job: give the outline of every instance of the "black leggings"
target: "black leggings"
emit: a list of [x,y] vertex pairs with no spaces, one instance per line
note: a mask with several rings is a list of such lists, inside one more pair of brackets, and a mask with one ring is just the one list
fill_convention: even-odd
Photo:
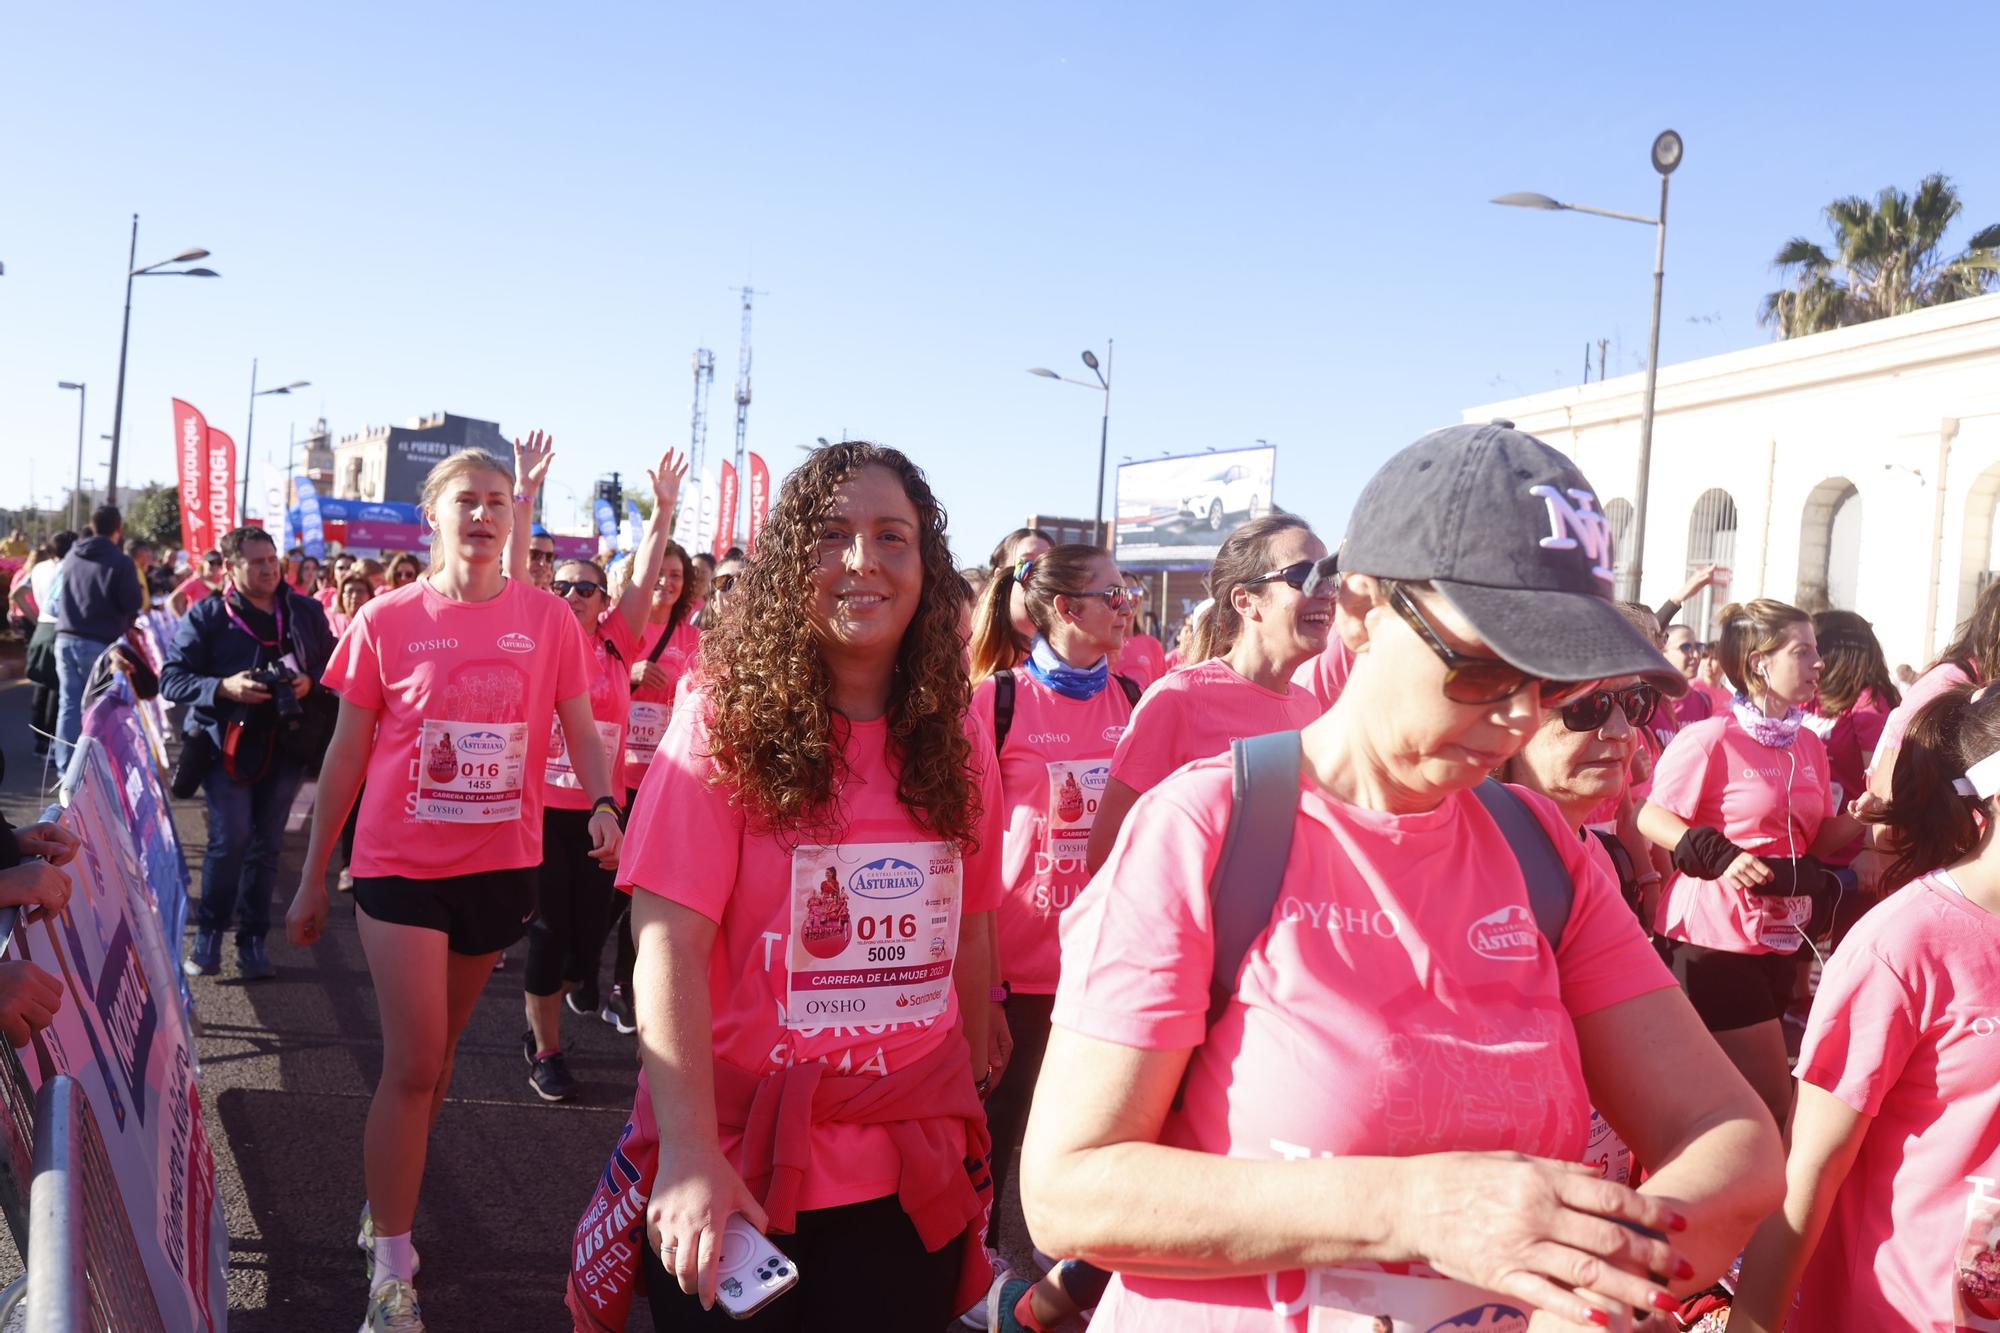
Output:
[[881,1333],[940,1333],[958,1312],[953,1308],[965,1236],[929,1253],[895,1195],[861,1203],[798,1213],[795,1234],[773,1236],[773,1243],[797,1264],[799,1283],[748,1320],[733,1320],[719,1304],[704,1313],[697,1298],[685,1295],[649,1246],[643,1248],[642,1268],[655,1331],[754,1329],[764,1333],[837,1330],[868,1330]]
[[527,928],[528,947],[523,984],[528,995],[547,996],[562,993],[564,981],[582,981],[599,955],[613,895],[614,872],[590,857],[589,811],[545,808],[543,815],[544,854],[540,868],[538,912]]

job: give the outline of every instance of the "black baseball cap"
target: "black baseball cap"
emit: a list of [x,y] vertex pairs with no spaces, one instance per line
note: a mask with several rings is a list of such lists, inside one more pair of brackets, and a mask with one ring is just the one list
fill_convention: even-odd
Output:
[[1670,697],[1684,695],[1689,685],[1614,602],[1615,575],[1611,528],[1591,484],[1568,457],[1506,423],[1450,426],[1432,433],[1391,457],[1362,490],[1339,557],[1341,570],[1408,582],[1428,582],[1463,616],[1501,659],[1540,678],[1566,682],[1638,675]]

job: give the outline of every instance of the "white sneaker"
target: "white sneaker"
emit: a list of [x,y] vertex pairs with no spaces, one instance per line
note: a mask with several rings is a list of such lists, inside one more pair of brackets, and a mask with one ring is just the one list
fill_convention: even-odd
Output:
[[358,1333],[425,1333],[419,1304],[413,1283],[389,1278],[371,1290],[367,1316]]

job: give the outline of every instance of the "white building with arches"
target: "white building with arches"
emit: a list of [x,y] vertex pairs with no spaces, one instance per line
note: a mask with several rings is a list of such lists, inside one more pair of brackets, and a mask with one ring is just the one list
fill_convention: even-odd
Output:
[[[1849,328],[1661,368],[1658,381],[1641,600],[1655,606],[1676,592],[1691,570],[1710,560],[1731,566],[1733,583],[1683,614],[1707,638],[1711,614],[1725,601],[1768,595],[1815,611],[1830,606],[1858,611],[1872,621],[1891,662],[1922,667],[1946,641],[2000,565],[2000,293]],[[1629,556],[1644,376],[1634,375],[1465,409],[1466,422],[1506,419],[1573,457],[1596,487],[1616,535],[1622,596],[1632,597]]]

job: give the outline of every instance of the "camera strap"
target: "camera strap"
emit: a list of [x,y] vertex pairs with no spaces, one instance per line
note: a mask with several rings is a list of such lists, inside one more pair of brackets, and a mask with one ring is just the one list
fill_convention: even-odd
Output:
[[276,637],[268,639],[257,633],[238,612],[231,600],[232,596],[241,597],[240,593],[232,588],[224,595],[223,602],[225,612],[233,623],[266,649],[282,650],[286,642],[286,618],[284,612],[285,595],[282,586],[274,601],[274,618],[276,625]]

